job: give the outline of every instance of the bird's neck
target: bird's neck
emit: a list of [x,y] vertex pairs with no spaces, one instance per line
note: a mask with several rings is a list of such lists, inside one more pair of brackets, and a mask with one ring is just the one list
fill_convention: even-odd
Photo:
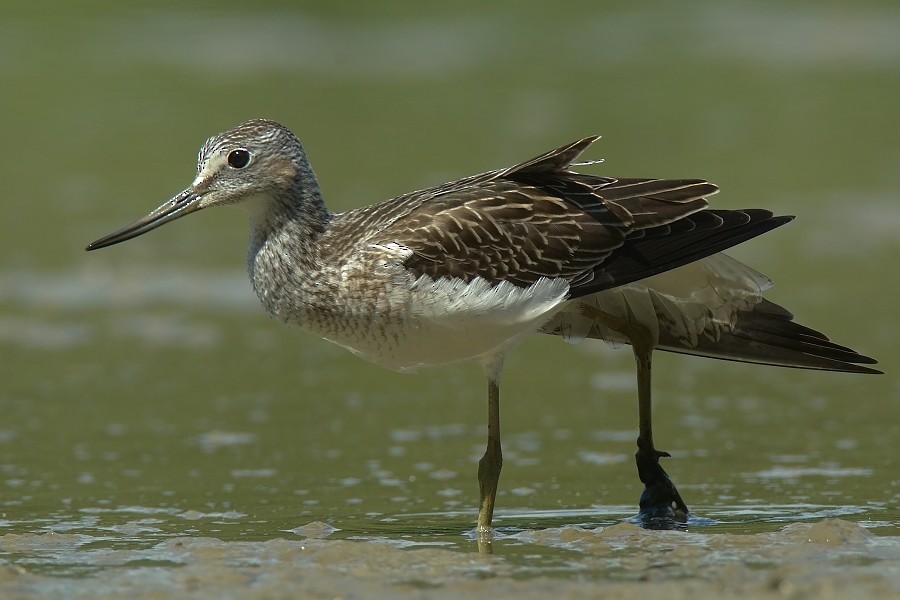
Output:
[[254,290],[269,313],[280,320],[287,322],[302,320],[301,312],[314,309],[313,305],[321,295],[320,278],[322,267],[320,260],[320,240],[328,228],[332,215],[325,206],[318,190],[305,190],[288,198],[262,198],[250,211],[250,240],[248,254],[248,271]]
[[332,215],[325,205],[318,190],[304,190],[296,196],[278,197],[266,196],[252,199],[243,204],[250,216],[250,233],[249,258],[252,262],[254,255],[267,245],[282,243],[288,245],[290,250],[295,251],[304,250],[311,251],[315,249],[321,235],[326,231]]

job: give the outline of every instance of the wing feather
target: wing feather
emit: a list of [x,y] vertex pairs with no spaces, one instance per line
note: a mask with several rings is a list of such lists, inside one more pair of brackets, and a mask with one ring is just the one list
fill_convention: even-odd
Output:
[[[469,281],[480,277],[494,284],[505,280],[520,286],[529,286],[542,277],[566,279],[570,284],[594,290],[615,284],[624,274],[618,271],[614,277],[603,276],[604,264],[631,245],[630,239],[640,239],[644,232],[677,223],[707,207],[706,197],[718,189],[704,180],[620,179],[571,172],[570,165],[597,137],[588,137],[508,168],[481,174],[400,197],[392,201],[391,216],[368,241],[376,244],[398,243],[413,251],[404,264],[414,276],[453,277]],[[686,225],[675,227],[673,231],[689,231],[697,227],[691,220]]]

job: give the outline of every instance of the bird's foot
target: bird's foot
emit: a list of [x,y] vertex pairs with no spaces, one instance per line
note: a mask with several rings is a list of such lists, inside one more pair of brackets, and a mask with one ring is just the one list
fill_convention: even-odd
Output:
[[669,453],[656,450],[653,446],[639,439],[638,444],[639,449],[635,456],[639,477],[645,487],[639,501],[640,509],[639,516],[644,527],[652,529],[666,529],[675,527],[686,522],[689,511],[673,482],[659,463],[660,457],[671,457]]

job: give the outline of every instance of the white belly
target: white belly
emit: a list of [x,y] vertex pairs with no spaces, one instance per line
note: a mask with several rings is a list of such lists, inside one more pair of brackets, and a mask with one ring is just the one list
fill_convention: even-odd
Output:
[[564,279],[542,279],[527,288],[520,288],[506,281],[492,287],[484,279],[476,279],[468,283],[455,279],[433,279],[421,277],[403,290],[394,290],[394,298],[387,302],[394,309],[381,313],[372,313],[367,327],[349,328],[326,337],[367,360],[383,367],[399,371],[414,371],[420,368],[464,361],[489,359],[507,350],[538,329],[565,306],[569,287]]

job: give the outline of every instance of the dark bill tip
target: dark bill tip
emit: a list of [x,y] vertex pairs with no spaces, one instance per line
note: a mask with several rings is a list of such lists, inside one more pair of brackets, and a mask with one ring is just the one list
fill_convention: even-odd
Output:
[[91,251],[120,243],[139,236],[152,230],[166,223],[196,211],[201,208],[198,202],[200,197],[188,188],[144,217],[87,245],[85,249]]

